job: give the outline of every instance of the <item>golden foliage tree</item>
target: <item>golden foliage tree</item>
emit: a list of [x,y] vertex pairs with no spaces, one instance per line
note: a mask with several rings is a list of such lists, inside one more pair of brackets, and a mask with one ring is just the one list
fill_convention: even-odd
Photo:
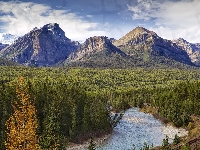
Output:
[[25,86],[23,77],[20,77],[16,86],[16,95],[17,97],[13,105],[14,112],[6,122],[6,124],[7,132],[6,130],[7,138],[5,142],[6,149],[11,150],[35,150],[39,149],[39,144],[37,143],[37,139],[36,130],[38,126],[38,121],[36,115],[36,109],[34,105],[34,102],[32,102],[29,94],[28,93],[28,88]]

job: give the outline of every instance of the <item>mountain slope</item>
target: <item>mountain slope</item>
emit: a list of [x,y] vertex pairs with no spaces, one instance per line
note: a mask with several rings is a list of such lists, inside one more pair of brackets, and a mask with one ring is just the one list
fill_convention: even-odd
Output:
[[182,38],[180,38],[172,41],[175,43],[177,44],[175,45],[177,45],[182,49],[186,51],[190,58],[193,63],[199,66],[200,66],[200,44],[193,44],[188,42]]
[[[104,36],[96,36],[88,38],[83,44],[79,44],[78,42],[74,42],[67,38],[64,32],[57,23],[51,23],[46,25],[39,29],[35,28],[31,31],[22,37],[18,38],[13,44],[6,47],[0,50],[0,57],[3,58],[14,61],[21,64],[31,66],[67,66],[90,67],[123,68],[143,67],[164,68],[170,67],[173,68],[190,68],[191,66],[195,66],[193,62],[197,64],[199,59],[200,61],[199,52],[194,56],[190,54],[191,49],[185,49],[181,46],[180,42],[167,40],[160,37],[154,32],[141,27],[137,27],[124,36],[118,40],[108,38]],[[192,52],[194,47],[196,48],[200,48],[200,45],[197,44],[192,46]]]
[[150,59],[154,57],[158,57],[162,56],[166,58],[167,59],[175,60],[177,62],[183,63],[189,65],[194,65],[191,61],[187,53],[178,46],[171,41],[169,40],[164,39],[160,37],[154,32],[141,27],[137,27],[131,31],[120,39],[113,42],[114,45],[119,48],[127,54],[135,58],[139,58],[144,60],[144,62],[146,58]]
[[4,44],[0,43],[0,51],[10,45],[7,44]]
[[15,41],[15,43],[7,47],[0,52],[0,56],[19,63],[24,65],[45,66],[49,66],[53,65],[58,62],[65,59],[75,50],[79,47],[79,43],[75,42],[73,42],[65,36],[65,35],[64,31],[60,28],[58,24],[54,23],[55,24],[48,24],[39,29],[36,28],[27,34]]
[[58,64],[59,66],[63,66],[67,65],[72,66],[93,67],[110,67],[114,66],[117,67],[121,66],[121,62],[127,62],[125,61],[129,59],[128,58],[126,54],[116,47],[111,43],[111,40],[106,37],[102,36],[94,36],[96,37],[91,37],[87,39],[86,40],[75,52],[72,52],[66,60]]
[[152,55],[150,58],[148,50],[144,50],[146,51],[140,55],[142,56],[133,56],[127,53],[127,55],[118,48],[111,43],[115,41],[113,40],[103,36],[96,36],[94,37],[88,38],[78,49],[70,54],[68,58],[64,61],[62,61],[55,65],[56,66],[60,66],[85,67],[112,68],[132,68],[136,67],[165,68],[190,68],[190,66],[176,61],[170,58],[167,58],[163,56]]
[[86,40],[81,46],[81,47],[76,50],[76,51],[69,55],[69,56],[68,60],[70,61],[83,60],[87,59],[95,54],[95,55],[100,52],[101,52],[101,56],[103,54],[105,54],[105,57],[114,53],[118,53],[119,55],[126,56],[126,54],[114,46],[108,38],[103,36],[94,36],[96,37],[91,37],[87,39]]
[[4,59],[5,58],[0,58],[0,66],[17,66],[21,65],[17,63],[10,60]]

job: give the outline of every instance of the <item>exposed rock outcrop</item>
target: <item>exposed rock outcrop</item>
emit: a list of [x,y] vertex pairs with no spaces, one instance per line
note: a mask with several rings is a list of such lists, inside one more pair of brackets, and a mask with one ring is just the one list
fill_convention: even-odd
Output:
[[193,44],[188,42],[182,38],[177,39],[172,41],[182,49],[186,51],[190,58],[193,63],[199,66],[200,66],[200,44],[196,43],[198,44]]
[[107,55],[114,53],[119,53],[117,54],[125,56],[126,54],[116,47],[111,43],[110,39],[104,36],[94,36],[96,37],[91,37],[87,39],[86,40],[78,49],[69,56],[68,61],[72,61],[83,60],[86,58],[91,57],[93,54],[104,51]]
[[74,42],[69,39],[66,37],[64,32],[59,26],[57,23],[52,23],[45,25],[39,29],[35,28],[27,34],[22,37],[18,38],[13,44],[7,47],[0,52],[0,56],[19,63],[24,65],[45,66],[50,66],[55,64],[60,61],[65,59],[74,51],[80,46],[78,42]]
[[190,65],[193,65],[187,53],[181,48],[171,41],[169,40],[164,39],[158,36],[155,32],[151,31],[148,30],[142,27],[136,27],[136,28],[124,36],[120,39],[113,42],[113,44],[119,48],[127,54],[131,56],[141,58],[139,57],[144,57],[144,55],[148,55],[148,57],[155,56],[163,56],[166,58],[175,60],[175,61]]

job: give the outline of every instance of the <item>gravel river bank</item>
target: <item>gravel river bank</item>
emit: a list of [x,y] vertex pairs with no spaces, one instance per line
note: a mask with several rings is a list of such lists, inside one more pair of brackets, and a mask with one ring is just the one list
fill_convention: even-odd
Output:
[[[142,147],[144,142],[145,142],[149,145],[153,144],[154,146],[158,146],[162,145],[162,141],[166,136],[166,134],[169,138],[169,141],[173,142],[172,141],[172,140],[176,134],[181,137],[185,136],[189,133],[184,129],[180,128],[176,128],[169,125],[165,125],[158,120],[154,118],[151,114],[148,114],[141,112],[140,113],[138,108],[129,108],[125,113],[123,117],[118,124],[114,129],[111,135],[108,135],[103,138],[99,139],[96,140],[97,146],[97,150],[132,150],[133,148],[133,144],[135,145],[136,149],[138,149]],[[86,144],[81,145],[77,145],[68,149],[72,150],[85,150],[88,146],[88,142],[84,143]]]

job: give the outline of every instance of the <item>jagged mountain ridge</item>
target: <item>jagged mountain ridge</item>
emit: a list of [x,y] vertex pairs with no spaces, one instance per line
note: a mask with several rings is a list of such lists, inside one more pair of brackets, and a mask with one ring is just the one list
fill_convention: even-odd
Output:
[[199,66],[200,66],[200,44],[198,43],[195,44],[191,43],[190,43],[182,38],[181,38],[171,41],[177,44],[175,45],[177,45],[182,49],[186,51],[190,58],[193,63]]
[[191,61],[187,53],[182,49],[174,43],[172,41],[164,39],[158,36],[155,32],[151,31],[148,30],[142,27],[137,27],[131,31],[120,39],[113,42],[114,45],[123,51],[127,54],[133,57],[137,57],[141,58],[145,56],[143,55],[148,55],[148,57],[155,56],[164,56],[165,58],[172,59],[178,62],[190,65],[194,65]]
[[[56,63],[56,66],[65,66],[102,67],[113,67],[113,66],[118,68],[122,67],[124,68],[129,67],[151,67],[149,66],[158,67],[156,66],[174,67],[188,65],[194,65],[191,61],[188,53],[179,45],[176,42],[164,39],[160,37],[154,32],[141,27],[137,27],[124,36],[118,40],[108,38],[104,36],[96,36],[88,38],[83,44],[79,44],[78,42],[74,42],[67,38],[64,32],[57,23],[52,23],[44,25],[41,29],[35,28],[31,31],[22,37],[18,38],[13,44],[5,48],[0,51],[0,57],[15,61],[19,63],[24,65],[35,66],[54,66]],[[196,47],[200,46],[200,45],[196,44]]]
[[87,39],[86,40],[74,53],[73,51],[71,55],[70,53],[68,60],[71,61],[84,60],[84,59],[89,57],[96,53],[103,51],[108,55],[112,53],[118,53],[120,55],[125,56],[126,54],[116,47],[111,43],[111,40],[104,36],[94,36],[96,37],[91,37]]
[[118,64],[117,66],[121,63],[126,59],[127,59],[127,55],[119,49],[112,44],[112,40],[114,39],[109,39],[108,37],[102,36],[96,36],[86,39],[86,40],[76,51],[72,52],[66,60],[62,62],[60,62],[59,66],[66,66],[64,65],[72,66],[91,67],[109,67],[116,66],[116,64]]
[[71,54],[69,56],[67,60],[59,62],[56,66],[65,66],[78,67],[107,68],[124,68],[143,67],[164,68],[188,68],[190,67],[182,63],[176,61],[170,58],[166,58],[163,56],[155,56],[147,57],[143,54],[147,54],[146,53],[142,54],[143,56],[142,58],[129,55],[125,53],[118,48],[112,44],[113,40],[103,36],[94,36],[96,37],[91,37],[86,40],[78,49]]
[[24,65],[45,66],[49,66],[53,65],[62,60],[66,59],[72,52],[78,48],[80,44],[78,42],[74,42],[69,39],[66,37],[64,32],[59,26],[57,23],[52,23],[44,25],[41,29],[35,28],[31,31],[22,37],[18,38],[13,44],[5,48],[0,52],[0,56],[19,63]]

